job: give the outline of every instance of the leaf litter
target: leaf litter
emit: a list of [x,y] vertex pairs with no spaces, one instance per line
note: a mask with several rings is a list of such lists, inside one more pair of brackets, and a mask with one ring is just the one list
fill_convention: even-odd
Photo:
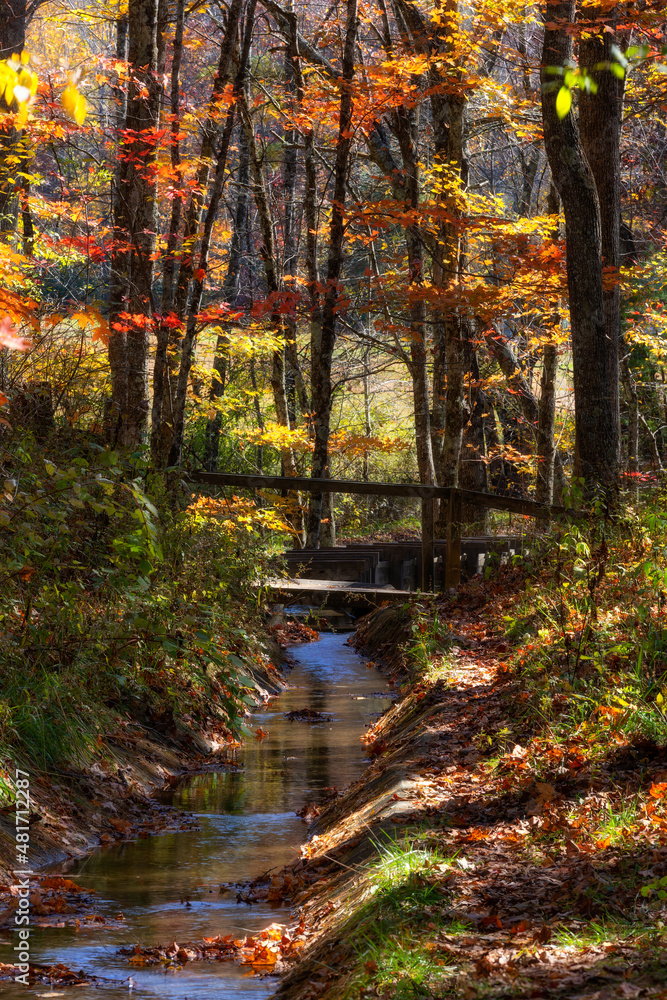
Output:
[[211,937],[205,937],[198,941],[179,943],[175,941],[165,946],[145,947],[139,944],[131,948],[120,948],[119,954],[128,957],[130,966],[139,967],[158,964],[176,970],[192,962],[224,962],[235,961],[257,973],[276,972],[284,968],[286,963],[294,959],[305,943],[305,927],[302,923],[291,927],[275,923],[257,934],[240,937],[219,934]]
[[[299,965],[279,987],[278,996],[293,999],[331,995],[403,997],[411,987],[415,996],[480,997],[564,997],[591,1000],[624,997],[667,998],[667,904],[658,894],[667,870],[667,750],[615,730],[558,732],[540,729],[525,710],[526,698],[511,660],[518,644],[507,640],[503,619],[514,602],[517,583],[509,570],[504,581],[463,587],[455,601],[422,602],[421,619],[439,620],[450,641],[431,651],[429,672],[403,685],[399,700],[363,737],[373,760],[365,774],[317,818],[314,834],[302,850],[312,886],[294,899],[307,926],[308,942]],[[430,866],[419,877],[427,903],[407,923],[392,917],[385,929],[385,945],[353,944],[371,938],[385,917],[365,874],[391,824],[398,842],[419,844],[448,862]],[[379,659],[383,640],[390,648],[390,672],[406,674],[415,633],[404,620],[400,663],[395,635],[387,636],[394,609],[382,609],[363,623],[357,642]],[[430,963],[425,980],[411,979],[408,970],[417,951]],[[402,965],[392,967],[392,947],[404,940]]]

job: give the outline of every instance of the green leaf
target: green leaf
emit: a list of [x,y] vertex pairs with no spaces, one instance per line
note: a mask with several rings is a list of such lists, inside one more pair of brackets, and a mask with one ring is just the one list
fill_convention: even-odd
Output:
[[624,79],[625,75],[625,70],[623,66],[615,62],[611,62],[609,68],[611,73],[619,79]]
[[567,116],[570,111],[572,103],[572,95],[570,89],[563,85],[559,90],[556,100],[556,112],[559,118],[562,119]]
[[256,682],[251,678],[245,675],[236,675],[235,679],[238,684],[250,688],[256,688]]
[[639,59],[644,59],[648,56],[649,48],[647,45],[642,45],[638,46],[630,46],[626,51],[626,56],[628,60]]

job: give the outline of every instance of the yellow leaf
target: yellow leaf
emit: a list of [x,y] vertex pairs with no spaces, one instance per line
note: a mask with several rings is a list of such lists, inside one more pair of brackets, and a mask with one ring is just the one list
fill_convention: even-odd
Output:
[[87,102],[71,83],[65,90],[61,97],[61,103],[63,107],[75,120],[80,126],[85,121],[87,110]]
[[563,118],[569,113],[572,102],[572,97],[571,90],[565,86],[561,86],[556,99],[556,113],[561,120]]

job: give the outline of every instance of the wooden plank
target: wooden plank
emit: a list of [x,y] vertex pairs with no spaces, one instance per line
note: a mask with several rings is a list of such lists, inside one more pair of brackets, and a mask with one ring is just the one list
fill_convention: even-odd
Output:
[[425,593],[431,593],[434,589],[434,551],[435,503],[433,499],[422,499],[421,503],[422,561],[422,569],[421,590]]
[[565,513],[566,509],[562,507],[551,507],[528,500],[519,498],[500,496],[469,490],[457,489],[456,492],[462,500],[485,508],[513,512],[540,519],[548,519],[559,514]]
[[446,488],[416,484],[372,483],[326,479],[314,479],[303,477],[270,477],[224,473],[189,472],[185,477],[190,482],[213,486],[228,486],[240,488],[300,491],[312,493],[334,493],[425,498],[437,498],[448,499],[450,490]]
[[445,589],[456,587],[460,584],[461,545],[461,509],[462,505],[461,496],[462,490],[453,490],[449,499],[447,515],[447,544],[445,574]]
[[[384,496],[411,497],[426,499],[440,499],[449,501],[451,488],[419,484],[371,483],[342,480],[250,475],[222,473],[191,472],[183,475],[186,481],[212,486],[227,486],[242,489],[262,489],[298,491],[312,493],[333,493]],[[548,519],[553,516],[565,512],[565,508],[548,506],[519,498],[500,496],[474,491],[457,489],[456,493],[461,499],[473,504],[491,509],[509,511],[541,519]]]

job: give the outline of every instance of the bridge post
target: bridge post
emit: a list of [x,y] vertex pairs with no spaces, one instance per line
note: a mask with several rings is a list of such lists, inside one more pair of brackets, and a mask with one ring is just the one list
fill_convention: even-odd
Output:
[[435,500],[431,498],[422,498],[421,505],[422,556],[422,571],[421,588],[422,592],[432,592],[434,588],[434,556]]
[[453,488],[450,493],[447,510],[447,540],[445,574],[445,589],[458,586],[460,582],[461,547],[461,516],[462,510],[461,497],[457,489]]

